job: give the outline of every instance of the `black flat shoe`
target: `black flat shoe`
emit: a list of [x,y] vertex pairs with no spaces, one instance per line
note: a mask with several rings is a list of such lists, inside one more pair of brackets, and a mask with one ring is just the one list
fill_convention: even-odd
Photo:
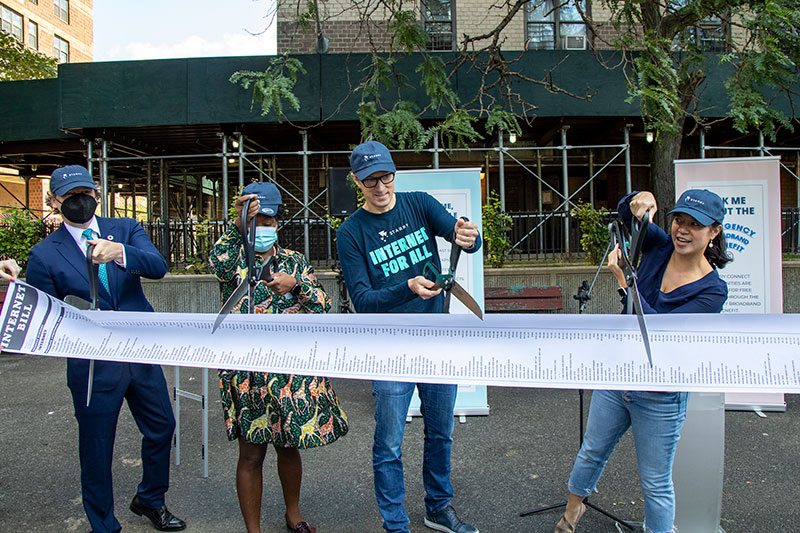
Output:
[[167,508],[165,504],[156,509],[144,507],[136,495],[130,505],[130,510],[135,514],[139,516],[144,516],[150,520],[155,528],[160,531],[180,531],[186,528],[186,523],[172,514]]
[[299,522],[293,526],[290,523],[287,518],[286,523],[287,529],[296,533],[316,533],[316,529],[310,526],[307,522],[303,521]]

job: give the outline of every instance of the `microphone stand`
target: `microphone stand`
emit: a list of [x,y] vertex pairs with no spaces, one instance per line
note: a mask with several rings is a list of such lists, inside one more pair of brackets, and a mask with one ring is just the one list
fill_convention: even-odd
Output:
[[349,296],[344,282],[344,278],[340,263],[336,262],[331,269],[336,273],[337,284],[339,292],[339,305],[340,313],[352,313],[353,311],[350,305]]
[[[610,241],[590,287],[588,280],[584,280],[579,287],[577,293],[573,298],[578,301],[578,313],[582,314],[585,309],[586,305],[591,298],[591,292],[599,275],[601,269],[611,248],[611,243]],[[619,518],[596,505],[590,502],[588,497],[583,499],[583,504],[588,508],[592,509],[607,517],[631,531],[635,529],[633,525]],[[579,389],[579,435],[578,448],[582,445],[584,433],[584,403],[585,389]],[[518,515],[521,517],[528,516],[567,506],[567,501],[523,512]]]

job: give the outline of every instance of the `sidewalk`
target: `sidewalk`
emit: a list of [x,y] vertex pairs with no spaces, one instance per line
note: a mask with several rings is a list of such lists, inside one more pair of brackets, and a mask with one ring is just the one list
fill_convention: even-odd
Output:
[[[566,483],[578,445],[578,394],[571,390],[491,388],[489,392],[490,416],[469,418],[466,424],[455,424],[453,455],[454,505],[460,516],[484,532],[552,532],[559,510],[521,519],[518,512],[561,501],[566,496]],[[77,445],[77,428],[65,379],[65,362],[61,359],[3,354],[0,358],[0,531],[29,532],[88,531],[88,525],[81,505]],[[760,418],[753,412],[727,413],[726,465],[722,528],[728,533],[800,531],[800,503],[797,498],[800,469],[800,396],[787,396],[788,412]],[[349,434],[330,446],[303,452],[305,470],[302,503],[303,513],[320,533],[381,532],[381,524],[372,489],[371,446],[373,425],[371,388],[369,382],[337,379],[332,382],[352,425]],[[200,412],[197,402],[182,401],[182,465],[173,468],[171,486],[166,498],[169,509],[189,523],[187,531],[217,533],[244,531],[235,491],[236,444],[226,441],[214,372],[209,371],[209,478],[201,479]],[[127,409],[123,408],[118,429],[114,465],[116,512],[125,532],[153,532],[150,523],[127,510],[140,476],[140,436]],[[627,434],[612,457],[592,502],[623,518],[641,522],[643,511],[631,436]],[[407,426],[404,450],[407,486],[407,506],[414,531],[430,531],[422,525],[424,510],[421,476],[422,422],[418,418]],[[283,505],[272,451],[265,460],[262,524],[264,533],[284,532]],[[615,533],[612,522],[589,510],[580,523],[579,531],[589,533]],[[181,387],[200,393],[200,369],[182,369]],[[164,367],[170,388],[174,377],[173,368]]]

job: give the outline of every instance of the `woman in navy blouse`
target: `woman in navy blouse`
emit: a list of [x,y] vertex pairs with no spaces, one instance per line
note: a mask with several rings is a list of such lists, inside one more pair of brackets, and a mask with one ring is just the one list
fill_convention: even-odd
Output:
[[[675,451],[686,414],[688,392],[626,391],[595,391],[592,396],[586,432],[569,480],[569,497],[565,512],[556,526],[555,533],[574,532],[576,524],[586,510],[582,501],[593,492],[607,462],[623,434],[632,427],[645,506],[645,531],[649,533],[669,533],[674,531],[675,503],[672,470]],[[644,313],[720,313],[727,298],[727,286],[716,271],[730,261],[722,227],[725,211],[721,198],[709,190],[695,190],[684,191],[673,209],[669,235],[653,223],[649,225],[643,243],[641,264],[636,274]],[[623,198],[618,205],[619,216],[630,229],[633,216],[639,219],[649,210],[651,220],[657,209],[655,198],[650,192],[634,192]],[[619,249],[615,248],[609,256],[609,268],[618,281],[623,305],[627,303],[627,284],[619,263]]]

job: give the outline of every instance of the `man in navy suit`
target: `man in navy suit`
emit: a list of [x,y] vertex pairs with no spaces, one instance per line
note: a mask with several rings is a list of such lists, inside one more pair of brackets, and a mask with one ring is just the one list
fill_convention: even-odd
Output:
[[[120,362],[96,361],[93,376],[91,399],[87,407],[89,360],[67,359],[67,383],[71,391],[79,432],[79,449],[83,505],[93,532],[116,532],[122,529],[114,514],[112,475],[112,459],[118,415],[125,398],[143,437],[142,449],[143,478],[129,507],[135,514],[149,518],[158,531],[177,531],[186,528],[185,522],[170,513],[163,499],[169,485],[170,451],[175,422],[165,379],[160,366]],[[86,167],[74,165],[56,169],[51,178],[48,205],[64,219],[61,227],[32,249],[29,256],[26,282],[60,299],[70,294],[90,301],[86,255],[88,245],[95,245],[91,259],[99,266],[99,308],[104,310],[133,311],[154,311],[143,292],[140,277],[159,279],[165,275],[168,266],[139,223],[132,219],[95,217],[98,191]]]

